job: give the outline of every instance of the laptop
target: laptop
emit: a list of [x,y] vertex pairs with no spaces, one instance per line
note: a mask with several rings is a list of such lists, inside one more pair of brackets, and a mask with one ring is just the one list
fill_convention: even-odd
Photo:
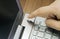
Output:
[[19,0],[17,0],[17,3],[20,10],[19,11],[16,18],[10,33],[8,39],[60,39],[60,31],[58,31],[49,27],[46,26],[45,22],[46,18],[38,17],[37,17],[30,19],[28,18],[29,14],[27,13],[28,14],[23,14],[23,11]]

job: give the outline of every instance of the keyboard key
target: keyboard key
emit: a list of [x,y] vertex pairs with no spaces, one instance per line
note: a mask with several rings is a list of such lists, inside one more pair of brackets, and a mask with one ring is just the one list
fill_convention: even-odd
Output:
[[51,34],[53,33],[49,30],[47,28],[45,32],[49,34]]
[[52,39],[59,39],[59,37],[57,36],[53,36]]
[[38,31],[40,27],[38,26],[34,26],[34,30]]
[[38,38],[41,39],[46,39],[44,38]]
[[39,31],[45,32],[45,31],[47,27],[40,27]]
[[51,39],[51,35],[46,33],[45,34],[45,39]]
[[33,35],[32,39],[36,39],[35,35],[34,37]]
[[38,23],[42,22],[45,22],[46,19],[41,17],[36,17],[35,22],[36,23],[40,24]]
[[44,36],[44,33],[42,32],[38,32],[37,36],[42,37]]
[[41,25],[46,26],[45,22],[46,18],[38,17],[36,17],[36,19],[37,23]]
[[30,39],[36,39],[36,37],[35,36],[31,36]]
[[35,24],[39,25],[40,22],[36,20],[35,23]]
[[45,21],[42,21],[41,24],[42,26],[46,26]]
[[32,35],[37,35],[38,31],[33,30],[32,33]]
[[53,33],[54,37],[55,36],[59,35],[57,33]]

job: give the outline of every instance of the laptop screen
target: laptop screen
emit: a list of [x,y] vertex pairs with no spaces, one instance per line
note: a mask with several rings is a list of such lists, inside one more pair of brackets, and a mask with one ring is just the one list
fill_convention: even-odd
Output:
[[0,0],[0,39],[7,39],[13,26],[13,25],[18,14],[18,11],[20,14],[21,11],[21,9],[20,11],[16,2],[16,0]]

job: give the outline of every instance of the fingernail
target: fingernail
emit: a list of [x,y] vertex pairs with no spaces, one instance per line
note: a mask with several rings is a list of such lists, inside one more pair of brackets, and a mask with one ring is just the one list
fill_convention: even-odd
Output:
[[29,14],[28,18],[32,18],[31,14],[30,16]]
[[28,16],[28,18],[31,18],[31,16]]

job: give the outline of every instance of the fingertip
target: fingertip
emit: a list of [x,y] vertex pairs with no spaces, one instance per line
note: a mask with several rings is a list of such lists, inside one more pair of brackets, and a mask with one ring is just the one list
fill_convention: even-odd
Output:
[[47,20],[46,21],[46,25],[51,28],[58,30],[60,30],[60,24],[59,26],[60,23],[57,21],[53,19],[49,19]]
[[37,15],[34,11],[33,13],[29,14],[28,18],[33,18],[37,16]]
[[28,17],[29,18],[33,18],[33,17],[30,13]]
[[46,20],[46,25],[50,27],[54,27],[55,25],[54,21],[55,23],[55,21],[51,19],[47,19],[49,20]]

